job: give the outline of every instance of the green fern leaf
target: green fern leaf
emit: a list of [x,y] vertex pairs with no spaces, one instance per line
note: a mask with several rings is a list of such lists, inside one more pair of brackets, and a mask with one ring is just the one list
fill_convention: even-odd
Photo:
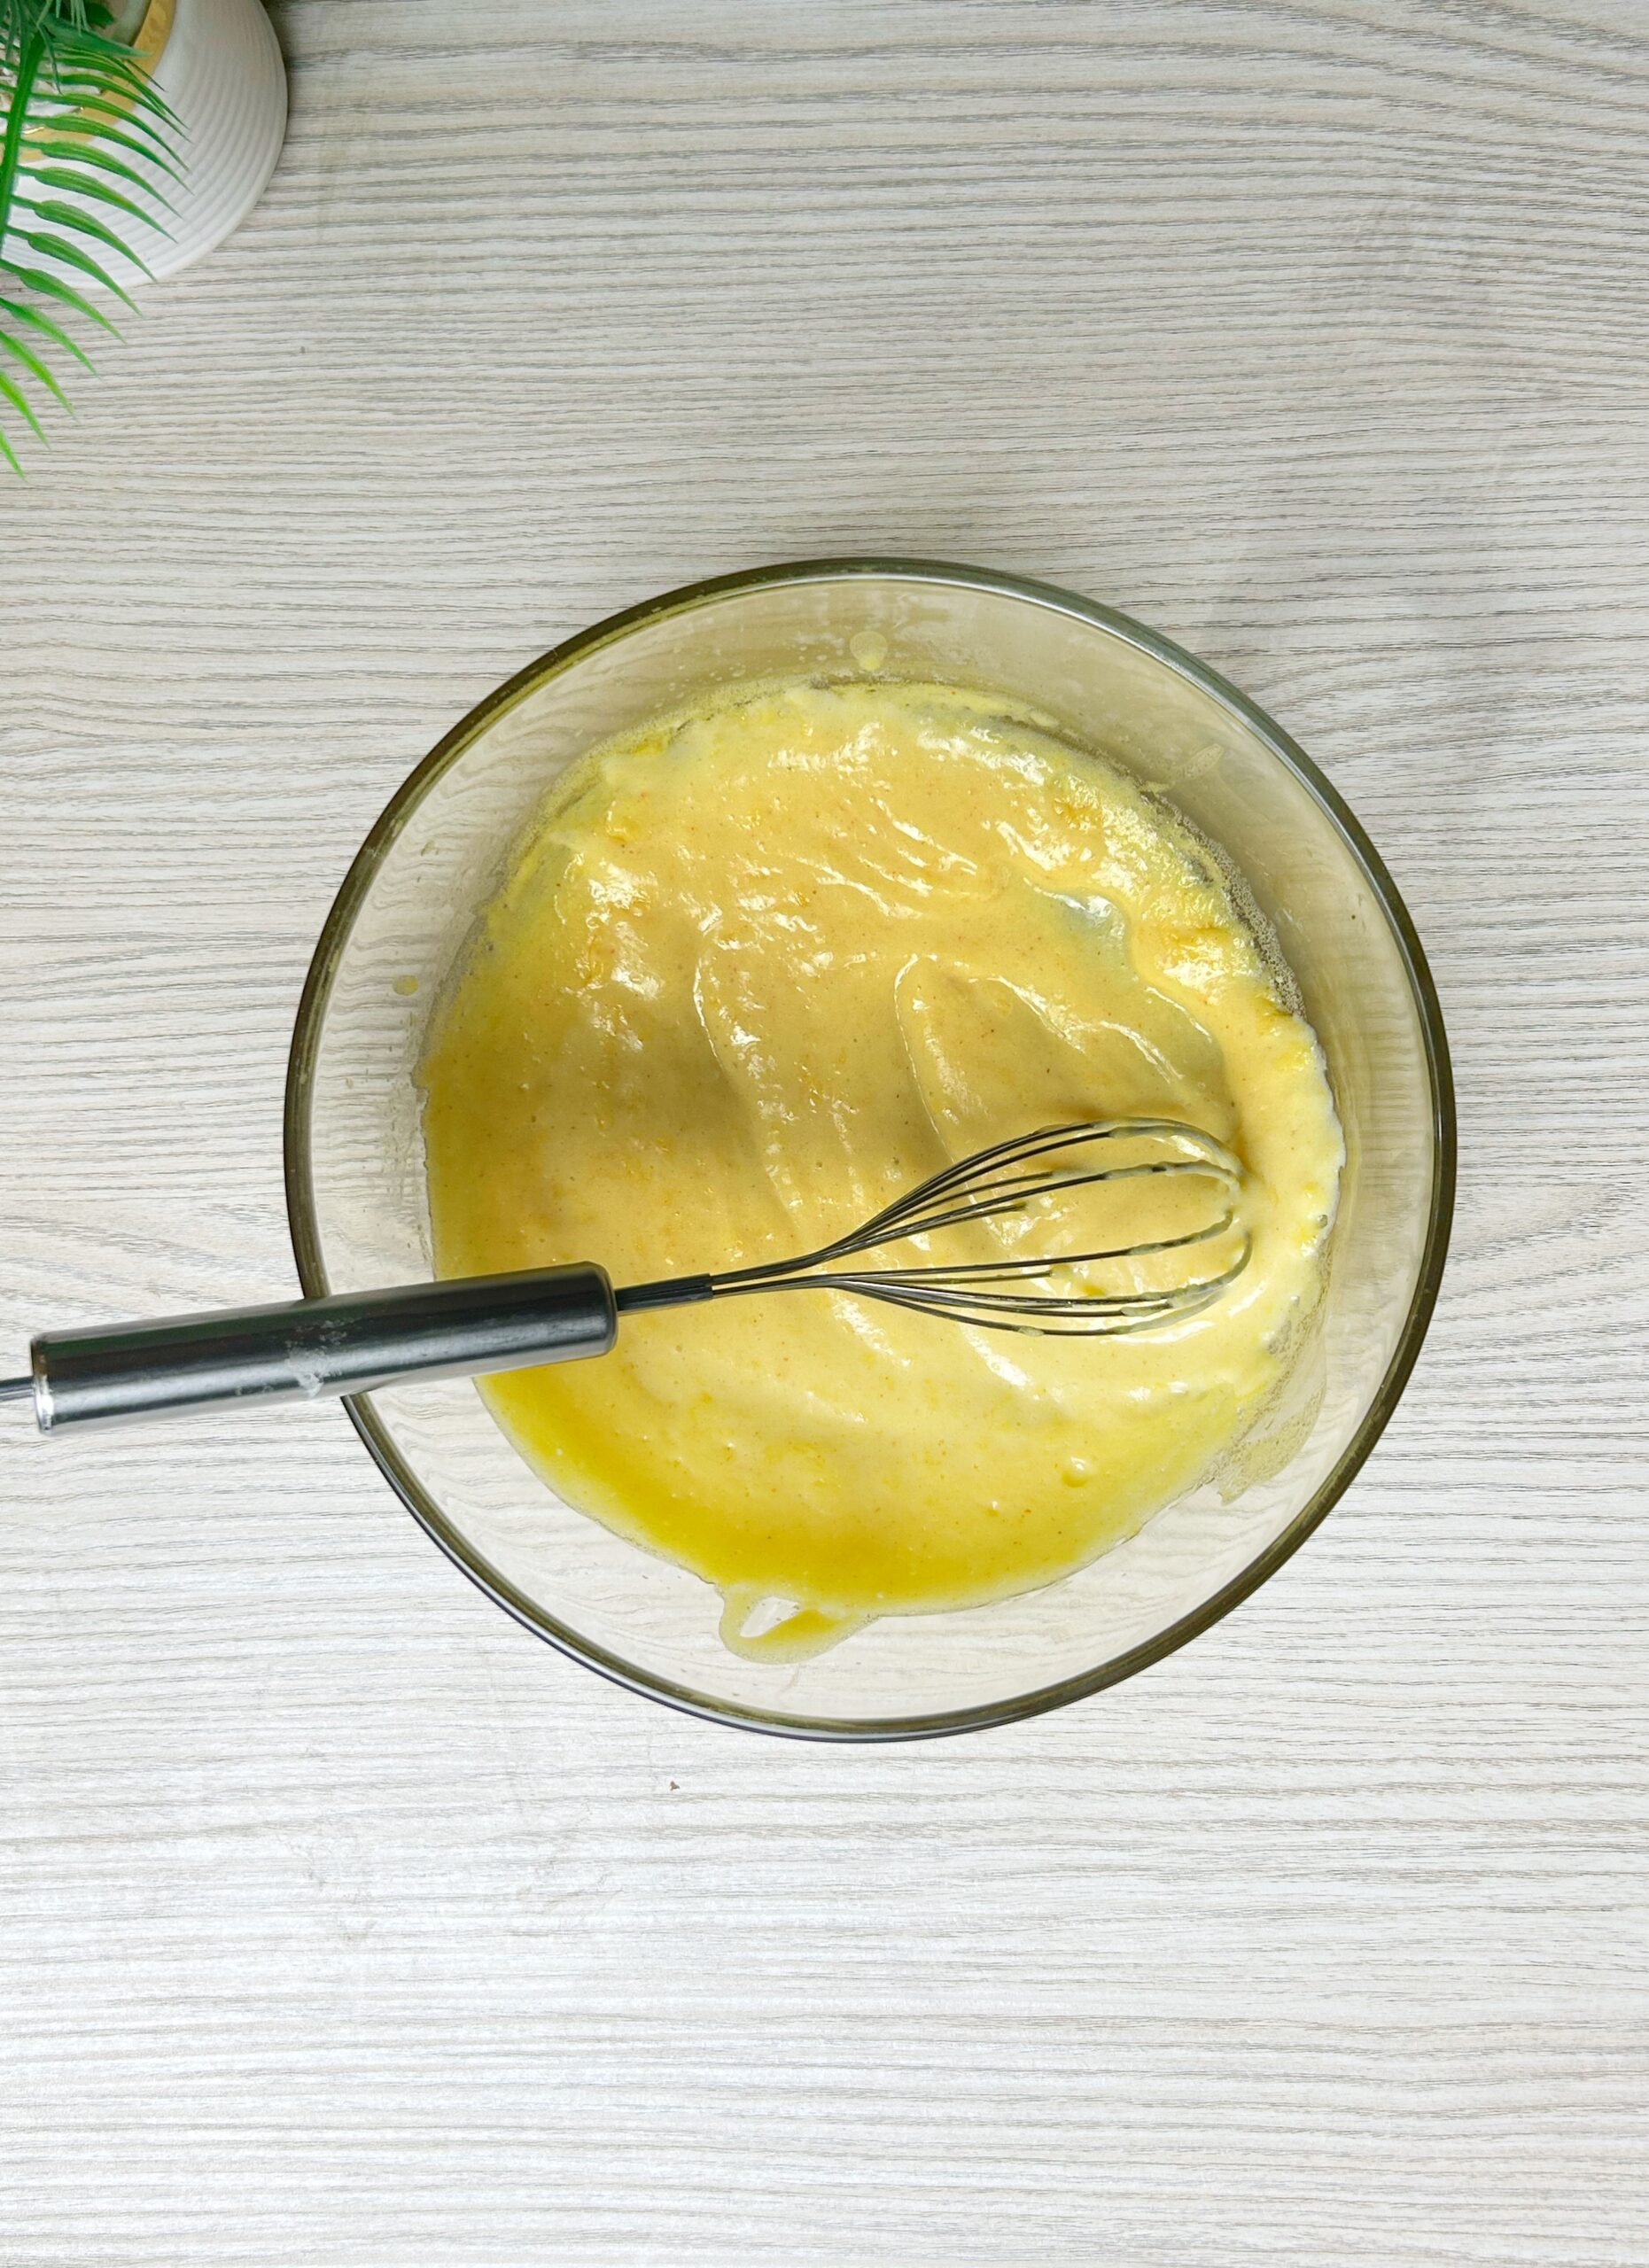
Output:
[[64,238],[43,230],[21,229],[19,234],[37,255],[73,267],[130,306],[136,307],[128,292],[97,262],[80,248]]
[[67,69],[52,74],[51,89],[77,103],[87,97],[105,105],[112,100],[126,106],[147,132],[151,118],[172,134],[182,134],[182,123],[142,71],[134,66],[115,66]]
[[[147,266],[136,253],[130,250],[117,233],[99,220],[58,200],[19,200],[23,206],[56,228],[66,229],[90,237],[112,248],[148,275]],[[32,239],[39,250],[42,241],[36,234]]]
[[118,337],[118,326],[83,288],[94,284],[130,306],[131,295],[107,264],[113,256],[147,275],[137,245],[141,229],[165,231],[162,214],[173,209],[160,183],[182,180],[183,126],[128,48],[109,31],[129,32],[137,10],[128,4],[117,19],[106,0],[0,0],[0,310],[30,335],[27,344],[13,327],[0,329],[0,454],[16,471],[22,467],[3,424],[13,414],[43,439],[37,402],[29,399],[25,380],[69,406],[51,362],[62,353],[92,369],[66,320],[85,320]]
[[72,408],[58,382],[48,366],[31,350],[8,332],[0,331],[0,346],[17,359],[72,413]]
[[[25,419],[43,442],[46,438],[45,431],[30,402],[20,388],[4,372],[0,372],[0,392]],[[6,343],[4,334],[0,334],[0,343]]]
[[[184,177],[183,169],[169,155],[162,156],[154,144],[134,137],[111,123],[98,123],[97,148],[101,151],[120,148],[143,158],[151,167],[181,183]],[[79,154],[83,158],[94,145],[84,140],[66,144],[54,136],[42,136],[35,145],[44,154]]]
[[[51,119],[53,127],[97,120],[127,124],[149,140],[157,161],[168,151],[167,142],[159,127],[151,125],[140,106],[128,100],[118,88],[112,88],[99,80],[79,89],[66,88],[62,91],[62,108]],[[47,100],[58,100],[58,89],[54,85],[47,89]]]
[[118,326],[103,310],[66,283],[45,271],[17,266],[9,260],[0,260],[0,267],[12,274],[27,287],[73,308],[118,338],[121,334]]
[[78,360],[89,371],[96,368],[91,359],[71,334],[38,309],[24,302],[0,297],[0,310],[49,338]]
[[[91,167],[101,173],[113,174],[136,185],[151,203],[170,212],[170,202],[144,175],[127,163],[110,155],[107,150],[84,144],[40,138],[33,146],[37,155],[55,162],[59,161],[81,168]],[[51,182],[56,176],[42,168],[35,177]]]
[[[31,180],[46,186],[70,190],[115,207],[148,226],[158,226],[145,208],[92,174],[83,175],[70,167],[43,167],[31,175]],[[45,213],[44,206],[35,206],[35,210]]]

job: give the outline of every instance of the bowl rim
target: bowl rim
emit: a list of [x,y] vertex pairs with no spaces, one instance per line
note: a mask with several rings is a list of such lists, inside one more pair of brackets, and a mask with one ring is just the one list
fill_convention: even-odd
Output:
[[742,593],[788,585],[882,579],[964,587],[1053,610],[1114,635],[1176,672],[1231,712],[1303,786],[1341,835],[1381,905],[1406,971],[1421,1029],[1432,1104],[1433,1175],[1430,1208],[1413,1296],[1387,1370],[1349,1444],[1302,1511],[1250,1563],[1198,1607],[1147,1640],[1090,1670],[1000,1701],[910,1716],[849,1721],[728,1703],[647,1671],[583,1637],[514,1586],[450,1522],[396,1448],[366,1394],[345,1398],[345,1408],[372,1458],[408,1511],[451,1560],[491,1600],[556,1649],[622,1687],[708,1721],[787,1737],[866,1744],[932,1737],[1007,1724],[1087,1697],[1163,1659],[1224,1619],[1292,1557],[1340,1500],[1381,1434],[1414,1367],[1435,1308],[1447,1254],[1456,1189],[1457,1127],[1450,1051],[1436,990],[1412,920],[1379,853],[1342,796],[1295,742],[1237,687],[1178,644],[1124,613],[1049,583],[978,567],[903,555],[816,557],[727,573],[679,587],[610,616],[550,649],[471,708],[401,782],[365,837],[343,881],[317,938],[298,1008],[289,1056],[284,1116],[284,1184],[294,1258],[306,1297],[330,1292],[318,1237],[309,1142],[314,1072],[333,981],[354,922],[385,855],[431,788],[502,714],[590,654],[651,623],[702,610]]

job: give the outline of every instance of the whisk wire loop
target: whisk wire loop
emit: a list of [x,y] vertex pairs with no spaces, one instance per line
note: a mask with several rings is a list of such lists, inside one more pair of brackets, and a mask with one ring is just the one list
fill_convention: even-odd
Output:
[[[789,1289],[820,1289],[852,1294],[984,1328],[1046,1335],[1116,1336],[1190,1319],[1214,1303],[1243,1271],[1252,1253],[1251,1239],[1236,1223],[1243,1171],[1238,1160],[1207,1130],[1171,1118],[1075,1122],[1011,1138],[942,1169],[844,1236],[802,1256],[630,1288],[617,1293],[619,1310]],[[1222,1208],[1206,1222],[1185,1232],[1048,1255],[1004,1254],[982,1261],[924,1261],[900,1267],[858,1269],[837,1264],[891,1244],[924,1239],[986,1221],[1026,1214],[1031,1207],[1088,1187],[1159,1177],[1202,1177],[1218,1193]],[[1238,1248],[1217,1271],[1167,1285],[1069,1288],[1070,1270],[1131,1263],[1163,1254],[1215,1244],[1239,1234]],[[1064,1154],[1082,1145],[1143,1142],[1168,1147],[1169,1154],[1084,1165]]]

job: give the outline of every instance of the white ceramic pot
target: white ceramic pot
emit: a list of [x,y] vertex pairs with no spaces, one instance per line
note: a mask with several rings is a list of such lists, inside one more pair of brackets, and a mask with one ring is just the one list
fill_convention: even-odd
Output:
[[[121,215],[118,232],[157,279],[176,274],[220,245],[250,213],[268,181],[282,146],[287,114],[287,87],[283,58],[261,0],[149,0],[131,42],[132,50],[185,130],[180,151],[184,178],[176,182],[129,151],[122,151],[170,204],[166,233]],[[97,290],[81,271],[41,254],[37,264],[81,291]],[[98,251],[97,257],[128,291],[142,280],[118,252]],[[59,188],[59,199],[106,223],[106,208]],[[115,13],[118,25],[139,16],[136,4]]]
[[169,235],[134,226],[130,242],[156,277],[175,274],[214,249],[242,222],[261,198],[282,147],[287,116],[287,86],[283,57],[261,0],[152,0],[133,50],[150,69],[153,83],[187,129],[185,181],[168,189],[175,210],[168,221]]

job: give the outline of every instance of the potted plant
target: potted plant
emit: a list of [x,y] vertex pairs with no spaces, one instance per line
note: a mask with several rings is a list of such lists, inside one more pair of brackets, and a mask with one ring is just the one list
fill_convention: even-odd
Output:
[[0,0],[0,454],[20,471],[14,442],[23,424],[44,436],[40,414],[52,397],[66,405],[64,380],[72,363],[92,367],[88,347],[98,332],[117,332],[110,299],[132,304],[129,286],[141,277],[171,275],[220,244],[253,206],[273,168],[284,131],[287,88],[279,49],[260,0]]

